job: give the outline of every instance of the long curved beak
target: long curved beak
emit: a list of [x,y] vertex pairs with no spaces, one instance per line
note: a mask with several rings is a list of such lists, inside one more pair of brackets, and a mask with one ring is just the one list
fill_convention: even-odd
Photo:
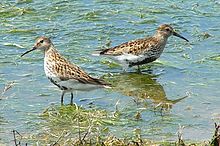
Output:
[[24,55],[37,49],[38,48],[34,47],[33,48],[27,51],[21,55],[22,58]]
[[188,42],[190,41],[188,40],[179,34],[174,31],[173,34],[173,35],[183,39]]

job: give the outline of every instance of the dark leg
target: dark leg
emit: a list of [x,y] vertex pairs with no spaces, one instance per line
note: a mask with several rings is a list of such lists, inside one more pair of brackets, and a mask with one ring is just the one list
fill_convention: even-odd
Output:
[[137,70],[138,73],[141,73],[141,70],[139,65],[137,65],[138,69]]
[[69,104],[73,105],[73,93],[71,91],[71,103]]
[[61,105],[63,105],[63,100],[65,92],[63,91],[62,90],[61,101]]

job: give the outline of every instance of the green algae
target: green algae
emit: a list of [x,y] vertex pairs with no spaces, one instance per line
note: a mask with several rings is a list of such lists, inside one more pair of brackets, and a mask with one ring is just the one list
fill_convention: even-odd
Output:
[[13,6],[9,6],[3,7],[5,6],[1,7],[0,8],[0,14],[2,18],[9,18],[19,16],[26,14],[31,14],[32,12],[32,10],[27,8],[28,9],[24,8],[21,8]]
[[126,145],[132,146],[138,145],[142,146],[147,145],[154,146],[152,145],[169,146],[178,146],[182,145],[195,146],[201,146],[206,145],[211,142],[197,143],[181,140],[179,141],[170,141],[162,142],[158,141],[156,142],[152,140],[142,138],[142,130],[138,128],[133,130],[133,136],[131,137],[118,138],[111,134],[111,129],[107,126],[112,125],[117,125],[115,121],[120,121],[119,119],[112,116],[106,110],[96,109],[85,109],[74,104],[75,105],[60,106],[62,107],[54,106],[50,106],[39,116],[45,121],[40,124],[44,130],[40,130],[38,133],[29,135],[21,136],[23,137],[22,142],[31,143],[35,146],[40,144],[55,145],[95,145],[100,146],[102,145],[109,146],[113,145],[118,146],[128,146]]

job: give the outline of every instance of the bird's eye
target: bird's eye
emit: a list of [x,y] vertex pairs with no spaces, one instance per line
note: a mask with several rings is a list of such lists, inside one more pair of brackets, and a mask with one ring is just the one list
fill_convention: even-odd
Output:
[[41,40],[40,43],[43,43],[44,41],[45,40]]
[[164,29],[167,31],[170,31],[170,29],[168,28]]

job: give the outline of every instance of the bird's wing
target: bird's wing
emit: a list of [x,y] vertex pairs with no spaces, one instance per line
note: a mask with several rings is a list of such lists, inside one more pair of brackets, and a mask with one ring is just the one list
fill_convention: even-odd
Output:
[[77,80],[82,83],[88,84],[101,85],[111,85],[107,83],[103,80],[96,78],[92,77],[89,75],[84,71],[80,68],[74,64],[71,63],[70,65],[69,63],[70,71],[68,75],[69,75],[69,78],[72,78]]
[[116,56],[124,54],[128,54],[139,55],[144,53],[148,51],[153,48],[156,44],[156,38],[152,37],[148,38],[145,38],[132,41],[127,42],[117,46],[103,50],[100,53],[100,55],[109,55]]
[[54,68],[53,73],[60,78],[60,80],[64,81],[66,80],[73,79],[79,81],[80,83],[89,84],[109,86],[111,84],[109,84],[104,81],[100,79],[94,78],[89,75],[76,65],[70,62],[63,57],[59,55],[59,59],[55,60],[55,67],[52,68]]

